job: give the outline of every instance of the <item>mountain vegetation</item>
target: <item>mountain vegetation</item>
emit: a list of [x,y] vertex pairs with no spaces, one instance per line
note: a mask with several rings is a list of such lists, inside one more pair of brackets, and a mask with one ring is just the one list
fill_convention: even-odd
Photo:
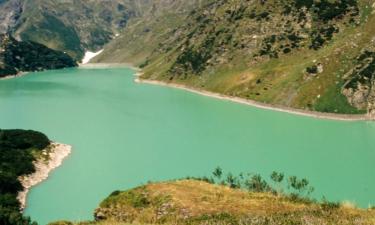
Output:
[[375,220],[375,209],[358,209],[353,206],[323,200],[319,202],[309,197],[314,190],[307,179],[291,176],[287,177],[284,173],[274,172],[270,175],[269,179],[263,178],[258,174],[248,173],[241,173],[236,176],[231,173],[224,174],[223,170],[219,167],[213,171],[212,176],[198,177],[190,177],[180,180],[158,183],[150,182],[146,185],[125,191],[115,191],[101,203],[94,213],[95,221],[82,222],[76,223],[65,221],[53,222],[48,225],[118,225],[141,224],[168,224],[191,225],[216,224],[245,224],[253,225],[260,224],[277,224],[281,225],[298,224],[356,224],[356,221],[361,221],[360,224],[373,224]]
[[276,105],[322,112],[349,114],[369,114],[375,116],[374,103],[374,73],[372,67],[375,33],[374,22],[375,18],[374,13],[375,2],[371,0],[311,0],[307,1],[297,0],[278,1],[270,0],[196,0],[192,1],[172,0],[147,0],[85,1],[8,0],[0,2],[0,30],[11,32],[17,39],[30,40],[67,53],[75,59],[80,61],[85,50],[96,51],[104,47],[104,51],[91,62],[122,63],[131,63],[143,68],[144,74],[141,78],[181,84],[191,87]]
[[181,84],[197,89],[202,89],[271,104],[315,111],[348,114],[374,113],[374,88],[374,73],[371,66],[374,49],[375,30],[373,25],[375,20],[374,11],[375,4],[373,0],[304,1],[294,0],[282,1],[264,0],[228,0],[210,1],[202,1],[187,14],[181,14],[173,20],[161,16],[149,21],[143,20],[126,28],[120,37],[106,46],[104,52],[96,58],[93,62],[131,62],[143,68],[143,78]]
[[77,66],[76,62],[68,55],[62,52],[50,49],[40,44],[29,41],[23,41],[19,42],[9,35],[0,35],[0,77],[10,75],[14,75],[20,72],[35,71],[39,71],[47,69],[59,69],[67,67],[72,67]]
[[35,225],[36,223],[31,222],[30,218],[24,217],[20,211],[20,204],[17,198],[18,192],[24,190],[18,178],[20,176],[30,174],[35,172],[33,162],[40,151],[46,148],[50,143],[49,139],[43,134],[39,132],[28,130],[0,130],[0,224],[5,225]]

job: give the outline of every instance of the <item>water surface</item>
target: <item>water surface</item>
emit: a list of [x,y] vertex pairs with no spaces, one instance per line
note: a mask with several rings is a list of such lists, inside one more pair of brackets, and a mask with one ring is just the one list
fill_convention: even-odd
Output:
[[342,122],[316,119],[259,109],[247,106],[206,97],[180,90],[144,84],[134,84],[133,73],[130,69],[70,69],[66,70],[35,73],[15,79],[0,81],[0,128],[18,128],[39,130],[45,133],[53,140],[73,145],[73,152],[61,167],[53,172],[48,180],[32,189],[28,197],[28,206],[25,213],[41,224],[61,219],[76,220],[92,219],[93,211],[104,198],[114,190],[131,188],[151,180],[156,181],[182,177],[189,175],[194,176],[210,175],[211,171],[218,165],[225,169],[235,173],[243,171],[259,172],[267,177],[272,171],[283,171],[287,174],[308,178],[315,188],[315,197],[320,198],[324,195],[330,200],[347,200],[366,207],[370,204],[375,204],[375,124],[370,122]]

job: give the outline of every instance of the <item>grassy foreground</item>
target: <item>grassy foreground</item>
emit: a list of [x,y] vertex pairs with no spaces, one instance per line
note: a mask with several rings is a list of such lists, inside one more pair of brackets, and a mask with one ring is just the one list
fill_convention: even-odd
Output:
[[[221,185],[211,184],[203,181],[191,180],[182,180],[150,184],[127,191],[116,191],[103,201],[95,212],[96,222],[77,223],[83,225],[112,225],[135,224],[255,224],[375,224],[375,209],[365,210],[343,205],[341,206],[330,203],[317,203],[297,200],[281,195],[264,192],[250,192]],[[57,222],[52,225],[69,225],[74,224],[69,222]]]

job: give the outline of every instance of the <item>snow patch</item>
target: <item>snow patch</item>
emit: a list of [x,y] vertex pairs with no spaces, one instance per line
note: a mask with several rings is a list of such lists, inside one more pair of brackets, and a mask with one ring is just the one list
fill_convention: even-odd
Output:
[[87,51],[85,54],[84,58],[82,60],[82,64],[87,64],[90,60],[98,55],[103,52],[103,49],[97,52],[93,52]]

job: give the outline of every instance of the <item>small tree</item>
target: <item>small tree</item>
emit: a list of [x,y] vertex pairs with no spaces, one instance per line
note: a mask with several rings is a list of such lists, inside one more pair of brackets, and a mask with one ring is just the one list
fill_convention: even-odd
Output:
[[219,167],[217,167],[213,172],[213,176],[219,180],[221,179],[223,172],[223,170]]
[[270,188],[266,181],[262,179],[262,178],[259,174],[255,174],[257,175],[252,176],[249,180],[245,182],[245,184],[247,187],[249,191],[258,192],[262,192],[269,191],[270,189]]
[[239,183],[237,178],[230,173],[227,175],[226,182],[230,188],[239,188],[241,187],[240,183]]
[[277,190],[274,190],[278,193],[282,193],[282,186],[281,184],[284,179],[284,175],[283,173],[279,173],[275,171],[273,173],[272,171],[271,177],[270,175],[272,181],[274,182]]
[[296,191],[297,191],[296,195],[301,196],[310,195],[314,190],[314,188],[310,186],[309,187],[309,182],[307,179],[303,178],[304,179],[299,179],[295,176],[292,176],[288,178],[288,188],[290,188],[290,187]]

